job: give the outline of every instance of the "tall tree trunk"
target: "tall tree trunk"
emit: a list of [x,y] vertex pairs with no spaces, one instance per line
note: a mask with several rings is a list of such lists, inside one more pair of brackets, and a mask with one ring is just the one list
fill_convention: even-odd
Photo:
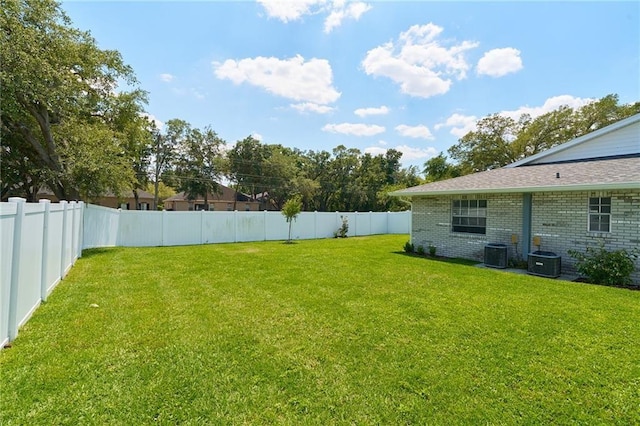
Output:
[[157,178],[157,174],[156,173],[156,178],[154,182],[154,196],[153,207],[153,211],[156,211],[157,209],[158,203],[159,183]]
[[137,189],[134,188],[132,191],[134,196],[135,207],[134,210],[139,210],[140,208],[139,199],[139,195]]

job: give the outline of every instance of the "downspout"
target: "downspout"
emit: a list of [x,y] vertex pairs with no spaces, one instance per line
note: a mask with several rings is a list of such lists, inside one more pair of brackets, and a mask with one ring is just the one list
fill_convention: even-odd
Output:
[[523,193],[523,202],[522,207],[523,211],[522,230],[522,252],[523,260],[526,260],[531,247],[531,243],[532,215],[532,193]]

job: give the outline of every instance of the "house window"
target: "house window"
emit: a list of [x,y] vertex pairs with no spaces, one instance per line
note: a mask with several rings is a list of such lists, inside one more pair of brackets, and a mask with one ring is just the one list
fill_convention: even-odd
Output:
[[589,197],[589,231],[594,232],[610,232],[611,210],[611,197]]
[[121,203],[120,205],[120,209],[124,210],[128,210],[129,208],[129,204],[127,203]]
[[245,211],[250,211],[251,209],[250,205],[251,204],[247,203],[245,205]]
[[486,218],[487,200],[453,200],[452,205],[452,231],[455,232],[479,234],[486,234]]
[[227,203],[227,211],[232,211],[233,209],[232,203]]
[[139,203],[139,210],[147,210],[149,209],[149,205],[150,204],[142,202],[144,203]]

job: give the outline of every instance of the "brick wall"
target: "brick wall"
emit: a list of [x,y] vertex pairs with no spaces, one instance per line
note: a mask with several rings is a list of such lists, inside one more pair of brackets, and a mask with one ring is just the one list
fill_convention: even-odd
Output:
[[[423,197],[413,198],[411,239],[415,247],[422,245],[427,252],[430,245],[436,246],[438,255],[471,259],[482,261],[484,257],[484,246],[489,243],[507,244],[509,258],[526,259],[527,252],[537,250],[551,251],[561,256],[563,272],[575,273],[574,261],[566,251],[572,249],[584,250],[587,245],[597,245],[601,239],[609,251],[622,248],[631,249],[640,247],[640,191],[582,192],[553,192],[532,194],[532,219],[531,228],[532,236],[540,236],[541,247],[532,246],[530,250],[522,247],[523,194],[481,194],[465,196],[469,199],[487,199],[487,222],[486,235],[479,235],[451,232],[451,200],[464,198],[460,196]],[[611,233],[588,233],[588,197],[612,197]],[[636,260],[636,271],[633,276],[634,283],[640,284],[640,260]],[[512,244],[512,235],[516,236],[518,244]]]

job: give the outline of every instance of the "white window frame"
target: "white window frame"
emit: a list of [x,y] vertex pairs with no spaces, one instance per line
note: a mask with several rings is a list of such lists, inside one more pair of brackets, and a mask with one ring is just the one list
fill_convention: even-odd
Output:
[[[460,233],[474,235],[486,235],[487,223],[486,225],[487,199],[454,199],[451,203],[451,231],[455,233]],[[481,230],[483,232],[473,232],[471,229]]]
[[[612,196],[596,196],[594,197],[589,197],[588,202],[588,219],[587,228],[589,232],[606,233],[611,233],[611,220],[612,200]],[[607,230],[602,230],[603,225],[606,225]],[[604,218],[606,218],[606,223],[602,223]],[[603,200],[607,200],[609,202],[603,202]],[[594,225],[598,229],[593,229]]]

